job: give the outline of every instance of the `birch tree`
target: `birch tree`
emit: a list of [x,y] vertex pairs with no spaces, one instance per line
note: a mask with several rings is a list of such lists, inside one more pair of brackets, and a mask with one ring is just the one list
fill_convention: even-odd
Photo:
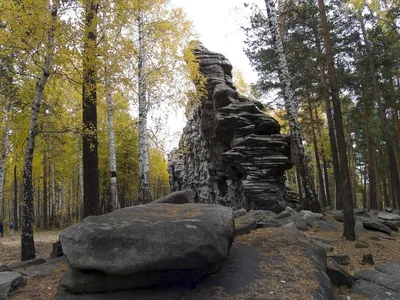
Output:
[[308,166],[303,144],[303,140],[297,115],[297,105],[293,90],[291,86],[291,81],[286,58],[281,38],[277,12],[275,6],[275,1],[269,0],[265,0],[265,1],[269,23],[268,23],[274,46],[274,51],[278,61],[278,70],[280,82],[282,87],[289,125],[293,140],[294,152],[296,159],[296,166],[300,173],[302,180],[305,196],[301,205],[302,209],[309,209],[315,212],[320,212],[320,207],[316,193],[313,180]]

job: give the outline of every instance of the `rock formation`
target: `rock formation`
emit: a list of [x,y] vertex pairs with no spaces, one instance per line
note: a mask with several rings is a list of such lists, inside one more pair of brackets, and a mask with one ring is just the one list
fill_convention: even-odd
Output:
[[263,112],[263,105],[255,101],[251,101],[237,92],[232,81],[232,65],[223,55],[209,51],[200,44],[194,51],[200,68],[200,72],[206,79],[206,95],[200,97],[199,101],[191,107],[189,111],[187,124],[183,131],[178,149],[172,151],[169,156],[169,169],[172,192],[188,188],[194,189],[195,195],[195,202],[206,203],[217,203],[237,209],[241,208],[270,210],[276,212],[282,211],[287,205],[286,199],[284,171],[292,167],[290,156],[290,136],[280,134],[280,125],[276,120]]

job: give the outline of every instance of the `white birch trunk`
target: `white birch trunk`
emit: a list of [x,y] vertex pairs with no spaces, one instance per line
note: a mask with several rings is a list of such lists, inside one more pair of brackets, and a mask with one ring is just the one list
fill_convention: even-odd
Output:
[[274,50],[278,60],[278,67],[280,82],[283,90],[285,105],[293,140],[294,151],[296,158],[297,166],[302,177],[303,186],[305,191],[305,199],[302,204],[302,209],[309,209],[315,212],[319,212],[320,208],[313,181],[310,171],[307,164],[307,158],[305,154],[300,126],[297,115],[297,105],[291,85],[291,81],[288,69],[287,62],[279,29],[279,25],[277,13],[275,6],[275,1],[271,0],[265,0],[269,22],[269,27],[274,43]]
[[30,120],[29,129],[24,158],[23,183],[23,192],[24,202],[22,216],[21,252],[21,261],[23,261],[35,258],[35,246],[33,232],[34,213],[33,190],[32,177],[34,146],[35,148],[35,140],[37,133],[38,116],[44,89],[51,72],[51,63],[53,55],[54,45],[54,39],[55,25],[59,4],[56,0],[51,9],[52,21],[52,25],[48,32],[47,49],[43,66],[43,71],[41,76],[35,87],[35,94],[32,103],[32,108]]
[[139,96],[139,184],[138,197],[139,203],[147,203],[151,201],[151,196],[149,180],[149,162],[148,155],[147,132],[147,112],[148,108],[147,97],[146,71],[145,45],[144,44],[143,16],[143,12],[139,10],[138,15],[139,37],[139,51],[138,74],[139,84],[138,88]]
[[[105,78],[105,92],[107,105],[108,125],[109,146],[110,164],[110,196],[111,200],[112,210],[120,209],[120,204],[118,198],[117,182],[116,157],[115,136],[113,116],[114,104],[112,95],[110,75],[108,65],[109,63],[107,57],[104,62],[105,66],[104,74]],[[106,13],[104,13],[103,22],[104,28],[107,23]],[[104,40],[107,41],[107,28],[104,31]]]
[[8,115],[11,109],[11,105],[9,103],[7,110],[5,118],[5,125],[2,143],[2,150],[0,160],[0,223],[3,223],[3,191],[5,176],[5,170],[6,160],[8,152],[9,140],[9,133],[10,135],[9,124]]
[[79,208],[80,216],[80,220],[84,219],[83,218],[84,200],[84,188],[83,169],[83,160],[82,151],[80,147],[79,148],[78,152],[79,168],[79,185],[80,193],[79,200],[79,204],[80,210]]

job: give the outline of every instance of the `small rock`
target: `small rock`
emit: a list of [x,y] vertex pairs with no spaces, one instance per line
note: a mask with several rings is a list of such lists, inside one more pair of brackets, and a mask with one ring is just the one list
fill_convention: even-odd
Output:
[[325,221],[320,220],[320,221],[315,222],[313,225],[313,227],[317,227],[320,231],[327,232],[334,232],[340,230],[340,226],[336,224],[335,224]]
[[368,254],[363,254],[362,263],[362,264],[367,265],[365,264],[369,265],[373,265],[375,264],[373,258],[372,254],[370,253]]
[[323,208],[322,211],[324,213],[329,213],[331,211],[331,207],[329,206],[327,206]]
[[357,220],[359,220],[363,223],[363,227],[367,229],[369,229],[379,231],[386,233],[390,233],[391,231],[391,229],[385,225],[379,222],[369,218],[358,216],[357,215]]
[[314,213],[310,211],[306,211],[303,217],[303,218],[306,222],[308,226],[312,226],[315,221],[320,221],[323,215],[318,213]]
[[370,247],[366,244],[361,242],[357,242],[355,245],[355,248],[361,249],[362,248],[366,248]]
[[7,272],[0,272],[0,299],[3,300],[7,300],[9,294],[17,289],[26,285],[26,283],[23,276],[19,273],[6,271]]
[[345,270],[331,258],[328,259],[327,270],[327,274],[329,277],[333,285],[337,287],[346,286],[350,287],[352,286],[354,282],[354,278]]
[[350,257],[348,255],[336,254],[337,255],[332,255],[328,256],[328,258],[336,262],[337,264],[342,265],[346,265],[350,264]]
[[294,228],[295,228],[302,231],[307,231],[308,229],[308,224],[304,219],[301,219],[297,220],[294,224]]
[[12,271],[12,269],[6,265],[0,262],[0,272]]
[[385,207],[385,211],[391,213],[394,211],[393,207]]
[[27,268],[31,266],[38,265],[45,263],[46,263],[46,260],[43,258],[37,258],[33,259],[17,263],[11,265],[10,268],[14,270],[22,268]]
[[374,216],[378,215],[380,212],[379,210],[375,209],[369,209],[368,212],[369,215]]
[[168,195],[164,197],[155,200],[151,202],[152,204],[159,203],[181,204],[188,203],[194,203],[194,195],[192,190],[190,189],[185,189],[187,190],[178,191],[171,193]]
[[355,233],[358,234],[362,232],[366,232],[367,231],[364,227],[362,222],[359,220],[358,219],[355,223]]
[[282,227],[282,224],[277,221],[278,220],[272,219],[267,219],[269,220],[264,221],[261,223],[257,223],[257,228],[265,228],[278,227]]
[[363,208],[354,208],[353,211],[354,215],[361,215],[366,213],[366,210]]
[[396,209],[392,212],[395,214],[396,214],[400,215],[400,210]]
[[291,213],[286,211],[284,211],[280,212],[276,217],[275,215],[275,219],[281,219],[289,217],[293,216],[292,215]]
[[63,252],[62,248],[61,243],[62,242],[58,241],[54,243],[52,247],[53,247],[53,249],[50,255],[51,258],[59,257],[63,256]]
[[386,212],[381,212],[378,214],[378,218],[383,220],[392,221],[399,221],[400,219],[400,215],[392,213]]
[[233,212],[234,218],[237,218],[246,214],[247,214],[247,213],[246,209],[242,208],[242,209],[237,210]]

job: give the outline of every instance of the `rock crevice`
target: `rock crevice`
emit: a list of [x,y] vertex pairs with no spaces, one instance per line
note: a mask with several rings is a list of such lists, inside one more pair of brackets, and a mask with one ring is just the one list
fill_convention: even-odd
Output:
[[169,167],[171,190],[176,191],[190,188],[194,191],[195,201],[202,203],[215,203],[239,209],[262,209],[280,212],[287,206],[284,172],[292,167],[292,162],[290,156],[290,136],[280,134],[280,125],[275,119],[263,112],[263,105],[255,101],[251,101],[244,96],[238,93],[232,82],[232,65],[223,55],[209,51],[200,44],[194,51],[195,56],[199,64],[200,72],[206,79],[206,94],[201,96],[198,102],[193,105],[189,111],[187,124],[180,139],[179,148],[172,151],[169,156]]

